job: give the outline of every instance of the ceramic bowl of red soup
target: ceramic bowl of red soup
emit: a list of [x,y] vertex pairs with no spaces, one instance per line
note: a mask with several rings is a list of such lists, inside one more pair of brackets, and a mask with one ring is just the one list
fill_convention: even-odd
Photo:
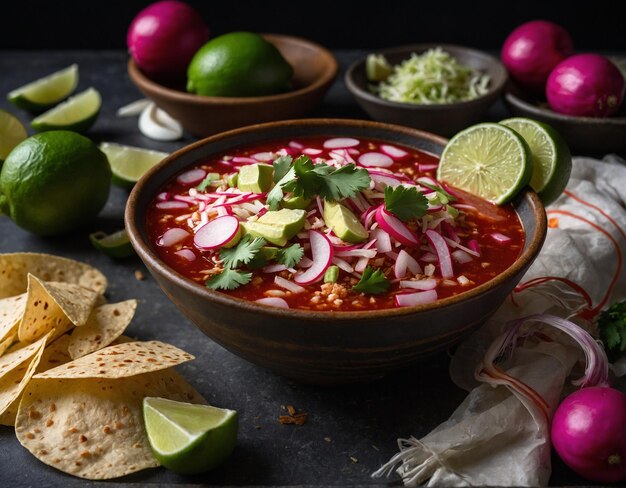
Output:
[[126,224],[132,244],[163,290],[183,313],[214,341],[245,359],[296,380],[321,384],[348,383],[375,379],[450,346],[482,324],[509,295],[540,250],[546,231],[545,211],[535,193],[526,189],[513,203],[499,207],[435,180],[438,158],[447,141],[438,136],[408,128],[366,121],[312,119],[262,124],[218,134],[177,151],[145,175],[131,193],[126,211]]

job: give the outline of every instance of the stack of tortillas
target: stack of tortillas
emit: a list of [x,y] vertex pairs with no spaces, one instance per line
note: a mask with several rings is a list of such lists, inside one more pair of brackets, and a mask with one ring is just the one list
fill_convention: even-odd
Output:
[[195,403],[207,403],[172,367],[192,359],[191,355],[171,345],[156,341],[138,342],[122,335],[133,317],[137,304],[135,299],[107,305],[104,295],[107,284],[106,277],[96,269],[86,264],[55,256],[30,253],[0,254],[0,424],[14,425],[19,442],[41,461],[65,472],[88,479],[105,479],[117,477],[159,464],[152,454],[144,431],[141,405],[144,397],[153,396]]

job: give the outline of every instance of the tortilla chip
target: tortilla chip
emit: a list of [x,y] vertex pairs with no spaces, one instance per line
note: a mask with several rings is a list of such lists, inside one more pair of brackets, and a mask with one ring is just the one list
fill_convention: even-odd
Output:
[[19,340],[23,342],[31,342],[41,337],[51,331],[55,330],[54,337],[58,337],[75,325],[79,326],[85,324],[92,310],[98,295],[93,291],[73,284],[54,282],[43,282],[33,275],[29,274],[26,310],[19,326],[18,333]]
[[73,359],[77,359],[109,345],[122,334],[134,316],[137,305],[137,300],[129,300],[119,303],[100,306],[94,310],[86,324],[73,330],[68,349],[70,354]]
[[42,462],[72,475],[95,480],[113,478],[160,465],[152,453],[143,427],[142,401],[145,396],[157,396],[179,401],[206,403],[196,391],[171,368],[135,376],[115,379],[35,379],[29,385],[20,404],[16,422],[16,434],[20,443]]
[[192,355],[171,345],[158,341],[151,341],[147,342],[131,342],[110,346],[43,373],[36,375],[36,378],[106,378],[110,379],[127,377],[164,369],[175,366],[184,362],[194,359]]
[[17,324],[9,334],[5,336],[5,339],[0,342],[0,356],[2,356],[11,346],[15,341],[17,337]]
[[10,253],[8,254],[0,254],[0,298],[9,297],[21,294],[27,291],[27,274],[33,274],[45,281],[58,281],[78,285],[92,290],[102,295],[107,288],[107,279],[100,271],[84,263],[48,254],[32,253]]
[[14,333],[17,325],[21,319],[24,313],[27,300],[27,294],[23,292],[23,294],[11,297],[0,299],[0,340],[3,341],[10,335]]

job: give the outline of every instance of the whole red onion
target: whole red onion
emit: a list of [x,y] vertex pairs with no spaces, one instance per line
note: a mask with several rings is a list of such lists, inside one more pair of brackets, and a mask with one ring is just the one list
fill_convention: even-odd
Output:
[[568,32],[562,27],[554,23],[543,20],[536,20],[522,24],[512,31],[506,39],[502,49],[501,58],[512,78],[528,91],[543,93],[546,81],[553,68],[560,62],[573,53],[573,41]]
[[620,109],[624,95],[624,78],[621,72],[613,63],[603,56],[595,54],[581,54],[570,57],[556,66],[550,75],[546,87],[546,97],[551,108],[556,112],[570,115],[596,117],[608,117]]
[[174,0],[167,0],[154,3],[139,12],[130,25],[127,35],[127,44],[131,55],[140,69],[151,78],[184,79],[190,60],[197,51],[209,38],[209,29],[200,15],[188,4]]

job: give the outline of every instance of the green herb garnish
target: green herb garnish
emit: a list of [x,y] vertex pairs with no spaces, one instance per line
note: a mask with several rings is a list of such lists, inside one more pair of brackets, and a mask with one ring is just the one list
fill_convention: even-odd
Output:
[[610,360],[614,362],[626,353],[626,301],[614,304],[606,310],[601,313],[598,320],[599,335],[604,344],[605,349]]
[[[436,192],[437,194],[436,198],[439,203],[444,205],[457,200],[454,196],[449,193],[442,188],[425,182],[419,181],[418,185],[426,187]],[[430,201],[434,203],[434,199]]]
[[222,177],[217,173],[208,173],[201,183],[196,187],[197,190],[201,192],[205,191],[208,186],[214,181],[218,180]]
[[288,247],[279,249],[276,254],[275,258],[277,262],[284,265],[288,268],[293,268],[297,264],[298,264],[304,255],[304,250],[300,244],[296,243]]
[[237,288],[250,282],[253,273],[246,273],[236,270],[226,268],[220,273],[215,275],[205,282],[206,287],[215,290],[232,290]]
[[426,197],[414,187],[407,187],[400,185],[394,188],[390,186],[385,187],[384,196],[385,194],[385,208],[404,222],[421,217],[426,213],[428,206],[428,201]]
[[229,248],[222,248],[220,251],[220,259],[223,263],[224,267],[232,269],[237,268],[243,265],[248,265],[256,256],[260,254],[261,248],[266,245],[266,241],[262,238],[258,237],[252,239],[250,235],[245,235],[236,246]]
[[371,267],[367,266],[364,271],[360,280],[352,289],[355,291],[370,294],[378,294],[386,292],[391,284],[380,270],[375,270]]

